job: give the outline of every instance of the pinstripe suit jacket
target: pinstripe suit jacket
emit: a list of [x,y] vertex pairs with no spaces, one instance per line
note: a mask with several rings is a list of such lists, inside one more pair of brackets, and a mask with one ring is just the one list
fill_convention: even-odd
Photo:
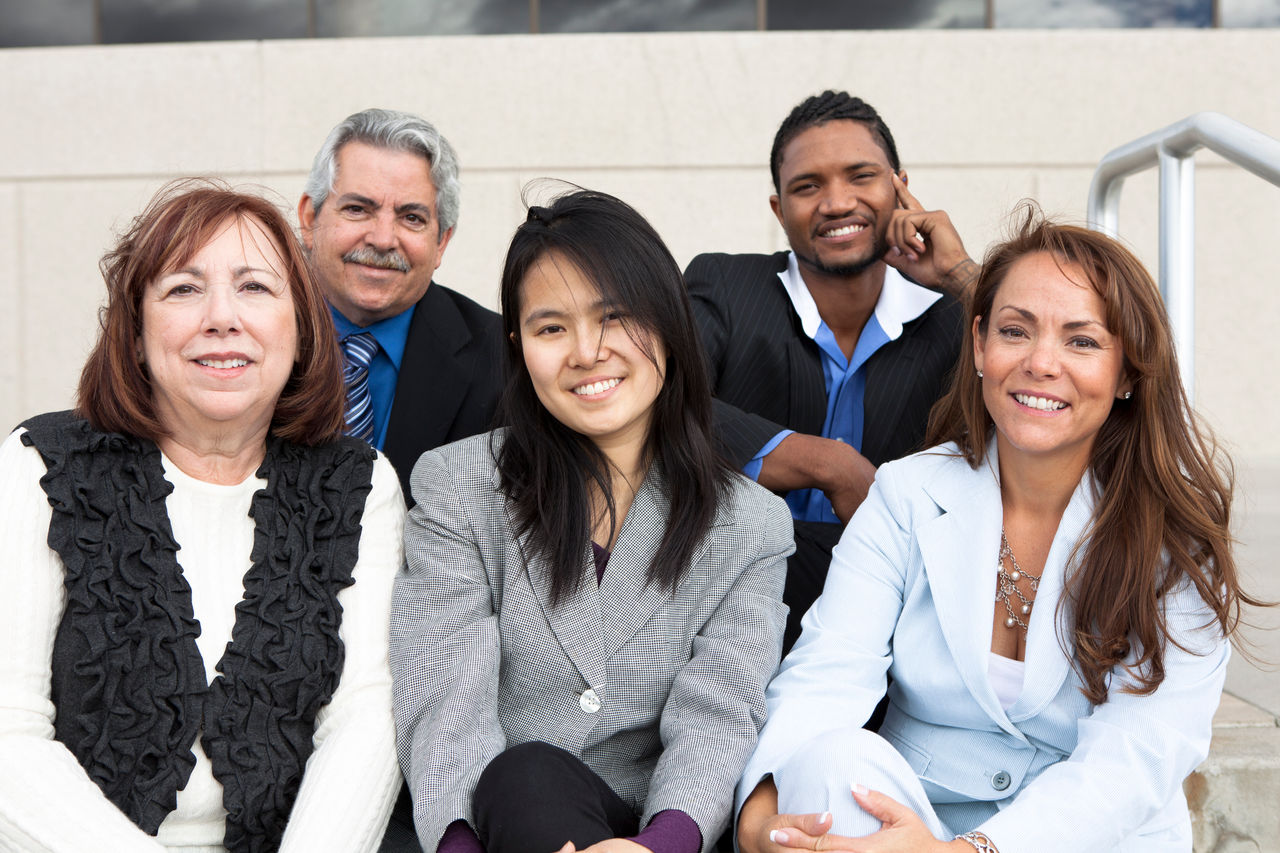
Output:
[[1086,474],[1063,514],[1044,567],[1027,636],[1024,683],[1015,704],[1004,710],[988,677],[996,571],[1003,515],[994,440],[984,463],[975,471],[947,445],[885,465],[836,548],[824,592],[803,619],[803,633],[768,690],[769,721],[743,777],[739,802],[801,744],[822,738],[831,728],[862,725],[888,687],[889,711],[879,733],[897,749],[920,780],[937,814],[954,833],[980,827],[1003,853],[1053,853],[1088,850],[1122,853],[1182,853],[1190,850],[1190,824],[1181,782],[1209,752],[1212,719],[1224,681],[1230,646],[1190,582],[1181,583],[1162,601],[1167,625],[1175,641],[1164,648],[1165,679],[1154,693],[1143,696],[1125,692],[1135,679],[1121,666],[1110,672],[1108,701],[1091,707],[1059,639],[1070,635],[1069,608],[1060,611],[1069,560],[1093,520],[1093,479]]
[[[783,428],[821,436],[826,414],[827,397],[818,345],[804,333],[800,320],[777,274],[787,268],[788,252],[767,255],[702,254],[694,258],[684,273],[708,362],[716,403],[716,425],[725,451],[734,465],[740,468]],[[865,415],[862,454],[876,466],[921,448],[930,409],[945,391],[961,345],[963,312],[957,300],[945,295],[918,318],[905,324],[901,336],[880,348],[866,363]]]
[[[651,469],[627,513],[602,581],[597,588],[590,548],[582,556],[583,584],[557,607],[550,604],[548,571],[538,560],[526,565],[499,483],[487,434],[427,452],[413,469],[412,484],[417,503],[406,526],[406,568],[397,579],[391,615],[391,653],[399,756],[414,799],[415,821],[424,850],[434,851],[447,824],[471,817],[471,794],[485,765],[508,746],[533,740],[548,741],[578,756],[635,809],[644,825],[658,810],[681,808],[697,822],[708,850],[728,823],[735,783],[764,722],[764,688],[778,661],[784,613],[781,598],[786,557],[792,549],[790,517],[782,500],[738,477],[687,574],[673,594],[644,581],[668,515],[661,471]],[[589,688],[600,698],[598,711],[580,699]]]

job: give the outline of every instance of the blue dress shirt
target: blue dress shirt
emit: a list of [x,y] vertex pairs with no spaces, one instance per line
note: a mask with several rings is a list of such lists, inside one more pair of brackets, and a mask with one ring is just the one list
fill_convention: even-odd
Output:
[[[850,358],[846,358],[833,333],[822,319],[801,275],[794,252],[790,255],[787,269],[778,273],[806,332],[819,347],[827,397],[827,407],[822,436],[843,441],[861,452],[865,414],[866,363],[879,348],[901,335],[903,324],[917,318],[942,295],[910,282],[894,269],[888,267],[877,304],[861,333]],[[785,498],[796,520],[840,523],[825,495],[820,489],[801,489],[790,492]],[[742,469],[752,479],[758,478],[765,456],[794,431],[784,430],[773,437]]]
[[399,371],[406,344],[408,332],[414,310],[414,305],[400,314],[374,323],[367,327],[357,326],[331,306],[331,313],[340,340],[354,333],[366,332],[372,334],[380,347],[371,361],[369,369],[369,389],[372,400],[373,420],[373,446],[381,451],[385,441],[392,403],[394,399]]

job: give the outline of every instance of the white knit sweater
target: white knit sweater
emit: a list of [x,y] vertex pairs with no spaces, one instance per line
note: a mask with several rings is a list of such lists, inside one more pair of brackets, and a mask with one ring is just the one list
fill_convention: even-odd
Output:
[[[37,451],[21,444],[19,429],[0,445],[0,849],[28,851],[179,851],[193,853],[221,852],[225,818],[221,790],[198,740],[192,749],[197,764],[155,839],[146,835],[108,800],[54,735],[54,707],[50,700],[52,648],[65,603],[62,564],[46,543],[52,512],[38,479],[47,471]],[[389,603],[393,577],[402,560],[403,498],[392,466],[379,455],[364,512],[355,583],[339,592],[345,660],[340,682],[330,702],[317,714],[315,744],[284,836],[281,851],[376,851],[398,788],[387,649]],[[189,478],[164,458],[165,476],[175,488],[165,503],[201,633],[196,641],[210,681],[231,635],[235,606],[243,595],[243,576],[248,569],[255,526],[248,515],[251,497],[266,482],[252,476],[238,485],[220,486]]]

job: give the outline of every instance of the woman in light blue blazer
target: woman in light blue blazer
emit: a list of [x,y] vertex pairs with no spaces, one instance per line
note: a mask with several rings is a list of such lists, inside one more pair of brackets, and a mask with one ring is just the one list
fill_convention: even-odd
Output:
[[792,551],[790,515],[781,499],[733,472],[717,457],[709,435],[712,399],[680,270],[655,232],[638,213],[612,196],[579,190],[530,211],[508,251],[502,279],[503,322],[508,338],[508,385],[502,406],[507,428],[425,453],[411,476],[415,500],[406,528],[406,569],[397,580],[391,618],[391,657],[399,754],[410,789],[423,850],[543,853],[584,848],[594,853],[690,853],[710,849],[729,822],[735,785],[763,722],[765,687],[778,662],[785,609],[781,603],[786,556]]
[[[1180,784],[1206,755],[1240,605],[1258,603],[1240,590],[1227,527],[1232,487],[1210,437],[1195,424],[1179,379],[1169,327],[1155,285],[1137,260],[1115,241],[1092,231],[1045,222],[1029,207],[1020,234],[989,252],[970,307],[966,343],[952,389],[932,414],[930,450],[884,466],[835,551],[823,594],[803,619],[803,634],[768,690],[769,721],[740,783],[738,841],[745,853],[808,849],[863,851],[1190,851],[1190,824]],[[860,728],[887,691],[889,712],[877,735]]]

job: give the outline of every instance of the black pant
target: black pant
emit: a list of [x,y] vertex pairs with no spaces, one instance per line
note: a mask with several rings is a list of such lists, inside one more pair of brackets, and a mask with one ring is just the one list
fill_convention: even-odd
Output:
[[412,804],[407,785],[402,783],[390,820],[379,849],[379,853],[422,853],[415,827]]
[[493,759],[481,775],[472,798],[476,832],[488,853],[555,853],[571,840],[578,851],[608,838],[634,836],[638,831],[638,815],[595,773],[573,754],[551,744],[535,741],[511,747]]

